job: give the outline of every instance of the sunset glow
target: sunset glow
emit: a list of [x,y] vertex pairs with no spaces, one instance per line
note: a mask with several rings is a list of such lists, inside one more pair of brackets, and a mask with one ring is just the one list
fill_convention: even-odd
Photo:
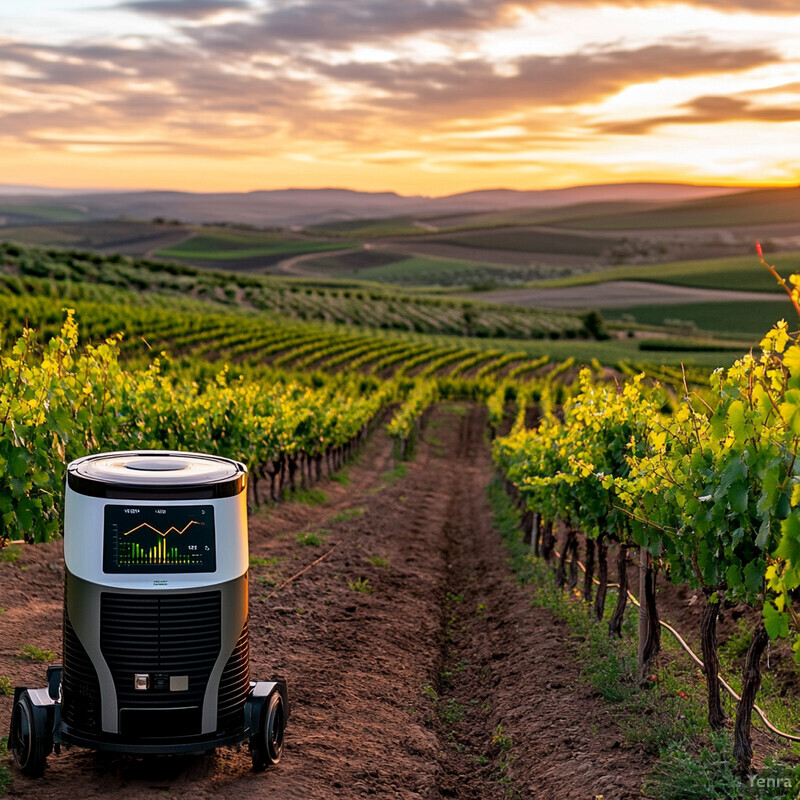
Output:
[[536,189],[591,183],[662,180],[701,183],[791,185],[800,181],[800,22],[793,0],[697,0],[693,3],[561,2],[490,0],[133,0],[103,4],[63,0],[33,0],[0,10],[0,147],[0,183],[67,187],[148,188],[217,191],[333,186],[431,196],[488,187]]

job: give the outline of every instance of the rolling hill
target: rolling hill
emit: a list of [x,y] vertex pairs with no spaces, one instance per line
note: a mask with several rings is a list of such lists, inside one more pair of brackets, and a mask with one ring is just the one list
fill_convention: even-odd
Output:
[[367,217],[380,218],[408,215],[437,216],[445,214],[468,213],[530,207],[550,207],[604,201],[669,202],[720,195],[736,191],[730,187],[651,183],[611,184],[550,190],[521,191],[502,189],[470,192],[441,197],[403,196],[391,192],[370,193],[341,189],[291,189],[242,193],[192,193],[168,191],[81,193],[44,197],[41,191],[34,194],[24,188],[19,194],[3,194],[3,207],[0,217],[12,212],[23,216],[36,207],[35,213],[41,214],[43,207],[68,209],[89,219],[124,217],[147,219],[161,217],[195,223],[223,222],[261,226],[300,226],[360,219]]

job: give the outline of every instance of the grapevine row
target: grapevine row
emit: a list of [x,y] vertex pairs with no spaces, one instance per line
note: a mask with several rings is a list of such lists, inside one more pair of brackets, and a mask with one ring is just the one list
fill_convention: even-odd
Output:
[[591,338],[591,333],[580,316],[563,312],[517,308],[504,310],[501,314],[490,304],[458,299],[402,294],[376,286],[336,287],[321,281],[315,283],[198,269],[182,265],[73,251],[40,248],[0,243],[0,291],[16,295],[43,294],[73,302],[90,301],[113,303],[153,304],[158,296],[163,307],[200,300],[231,308],[243,303],[252,310],[279,314],[285,318],[387,328],[410,332],[490,337],[498,335],[508,338]]
[[317,389],[296,383],[263,383],[229,378],[226,370],[201,383],[185,373],[162,371],[158,362],[144,370],[127,370],[119,361],[118,337],[80,350],[75,318],[70,311],[60,333],[38,355],[32,330],[26,329],[9,354],[0,357],[0,539],[48,540],[59,528],[66,462],[99,450],[174,449],[223,454],[244,461],[251,472],[254,497],[257,501],[259,479],[268,480],[272,499],[277,499],[282,488],[319,477],[324,462],[330,470],[338,467],[391,399],[391,385],[379,386],[359,380],[339,380]]
[[[128,306],[82,302],[70,303],[76,310],[82,342],[98,342],[122,330],[125,335],[119,347],[128,359],[140,359],[152,352],[166,351],[171,357],[216,358],[248,367],[270,362],[275,367],[299,370],[313,369],[331,372],[345,367],[376,374],[391,371],[395,373],[432,375],[449,371],[456,376],[481,365],[477,378],[495,374],[517,358],[523,359],[514,373],[533,372],[543,361],[533,356],[522,353],[505,355],[504,351],[469,348],[452,339],[445,344],[427,341],[413,335],[344,331],[318,325],[289,323],[242,313],[202,313],[178,306],[168,311],[159,306]],[[0,293],[0,317],[7,342],[20,335],[26,324],[37,329],[42,340],[59,334],[65,302],[48,298],[16,298]]]
[[800,444],[800,342],[781,322],[761,342],[761,355],[746,355],[728,369],[714,372],[708,390],[674,399],[665,390],[647,385],[643,376],[631,379],[622,388],[593,381],[588,370],[581,373],[579,390],[558,409],[547,411],[536,430],[519,426],[495,443],[495,460],[530,513],[541,516],[536,545],[549,558],[553,550],[553,525],[559,521],[567,531],[556,570],[558,584],[577,585],[578,531],[586,535],[587,567],[582,596],[591,604],[593,565],[597,562],[601,579],[593,609],[599,622],[603,617],[607,577],[606,554],[609,539],[619,544],[618,568],[620,588],[609,628],[619,634],[626,600],[628,548],[638,548],[643,605],[648,613],[640,618],[640,679],[645,681],[660,644],[654,577],[660,567],[675,584],[687,583],[705,596],[702,630],[703,659],[707,678],[709,725],[719,729],[725,720],[719,693],[719,660],[716,649],[716,624],[722,599],[751,604],[762,612],[743,672],[743,690],[735,721],[735,754],[740,774],[748,773],[752,757],[749,720],[760,679],[760,658],[769,640],[789,636],[800,654],[800,617],[792,602],[800,581],[800,483],[796,461]]

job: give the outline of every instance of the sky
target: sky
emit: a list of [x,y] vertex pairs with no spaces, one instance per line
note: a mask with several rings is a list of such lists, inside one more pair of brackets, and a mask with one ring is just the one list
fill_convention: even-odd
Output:
[[297,187],[334,187],[435,196],[484,188],[545,189],[583,184],[658,181],[743,185],[794,185],[800,183],[800,22],[795,0],[695,0],[691,2],[608,0],[172,0],[27,0],[0,3],[0,184],[218,192]]

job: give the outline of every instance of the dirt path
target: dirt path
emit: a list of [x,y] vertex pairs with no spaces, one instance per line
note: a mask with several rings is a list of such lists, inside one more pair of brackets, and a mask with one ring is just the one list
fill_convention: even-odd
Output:
[[[262,560],[253,566],[251,584],[251,654],[253,675],[262,679],[278,673],[288,678],[292,708],[284,761],[263,774],[252,774],[247,750],[226,749],[206,758],[140,760],[73,750],[51,757],[45,778],[34,782],[15,773],[10,795],[48,800],[82,798],[288,798],[458,798],[462,800],[492,800],[513,797],[560,800],[633,799],[648,764],[617,735],[608,710],[581,681],[567,631],[542,610],[531,608],[527,592],[515,585],[498,535],[493,530],[485,491],[491,473],[483,410],[453,405],[434,412],[418,456],[403,477],[390,471],[390,446],[382,432],[375,436],[356,465],[349,467],[350,486],[329,482],[323,487],[328,499],[319,508],[292,503],[251,517],[251,554]],[[17,659],[23,643],[60,651],[61,568],[57,543],[24,554],[16,564],[0,564],[4,612],[0,617],[0,673],[26,685],[41,685],[45,665]],[[331,555],[274,597],[272,587],[337,544]],[[0,696],[0,732],[7,729],[11,698]]]
[[362,244],[361,246],[353,248],[332,251],[328,252],[316,252],[303,254],[279,261],[270,270],[270,274],[297,277],[325,277],[325,272],[318,269],[305,269],[301,266],[304,262],[317,260],[323,258],[327,255],[334,256],[340,256],[360,252],[365,248]]

